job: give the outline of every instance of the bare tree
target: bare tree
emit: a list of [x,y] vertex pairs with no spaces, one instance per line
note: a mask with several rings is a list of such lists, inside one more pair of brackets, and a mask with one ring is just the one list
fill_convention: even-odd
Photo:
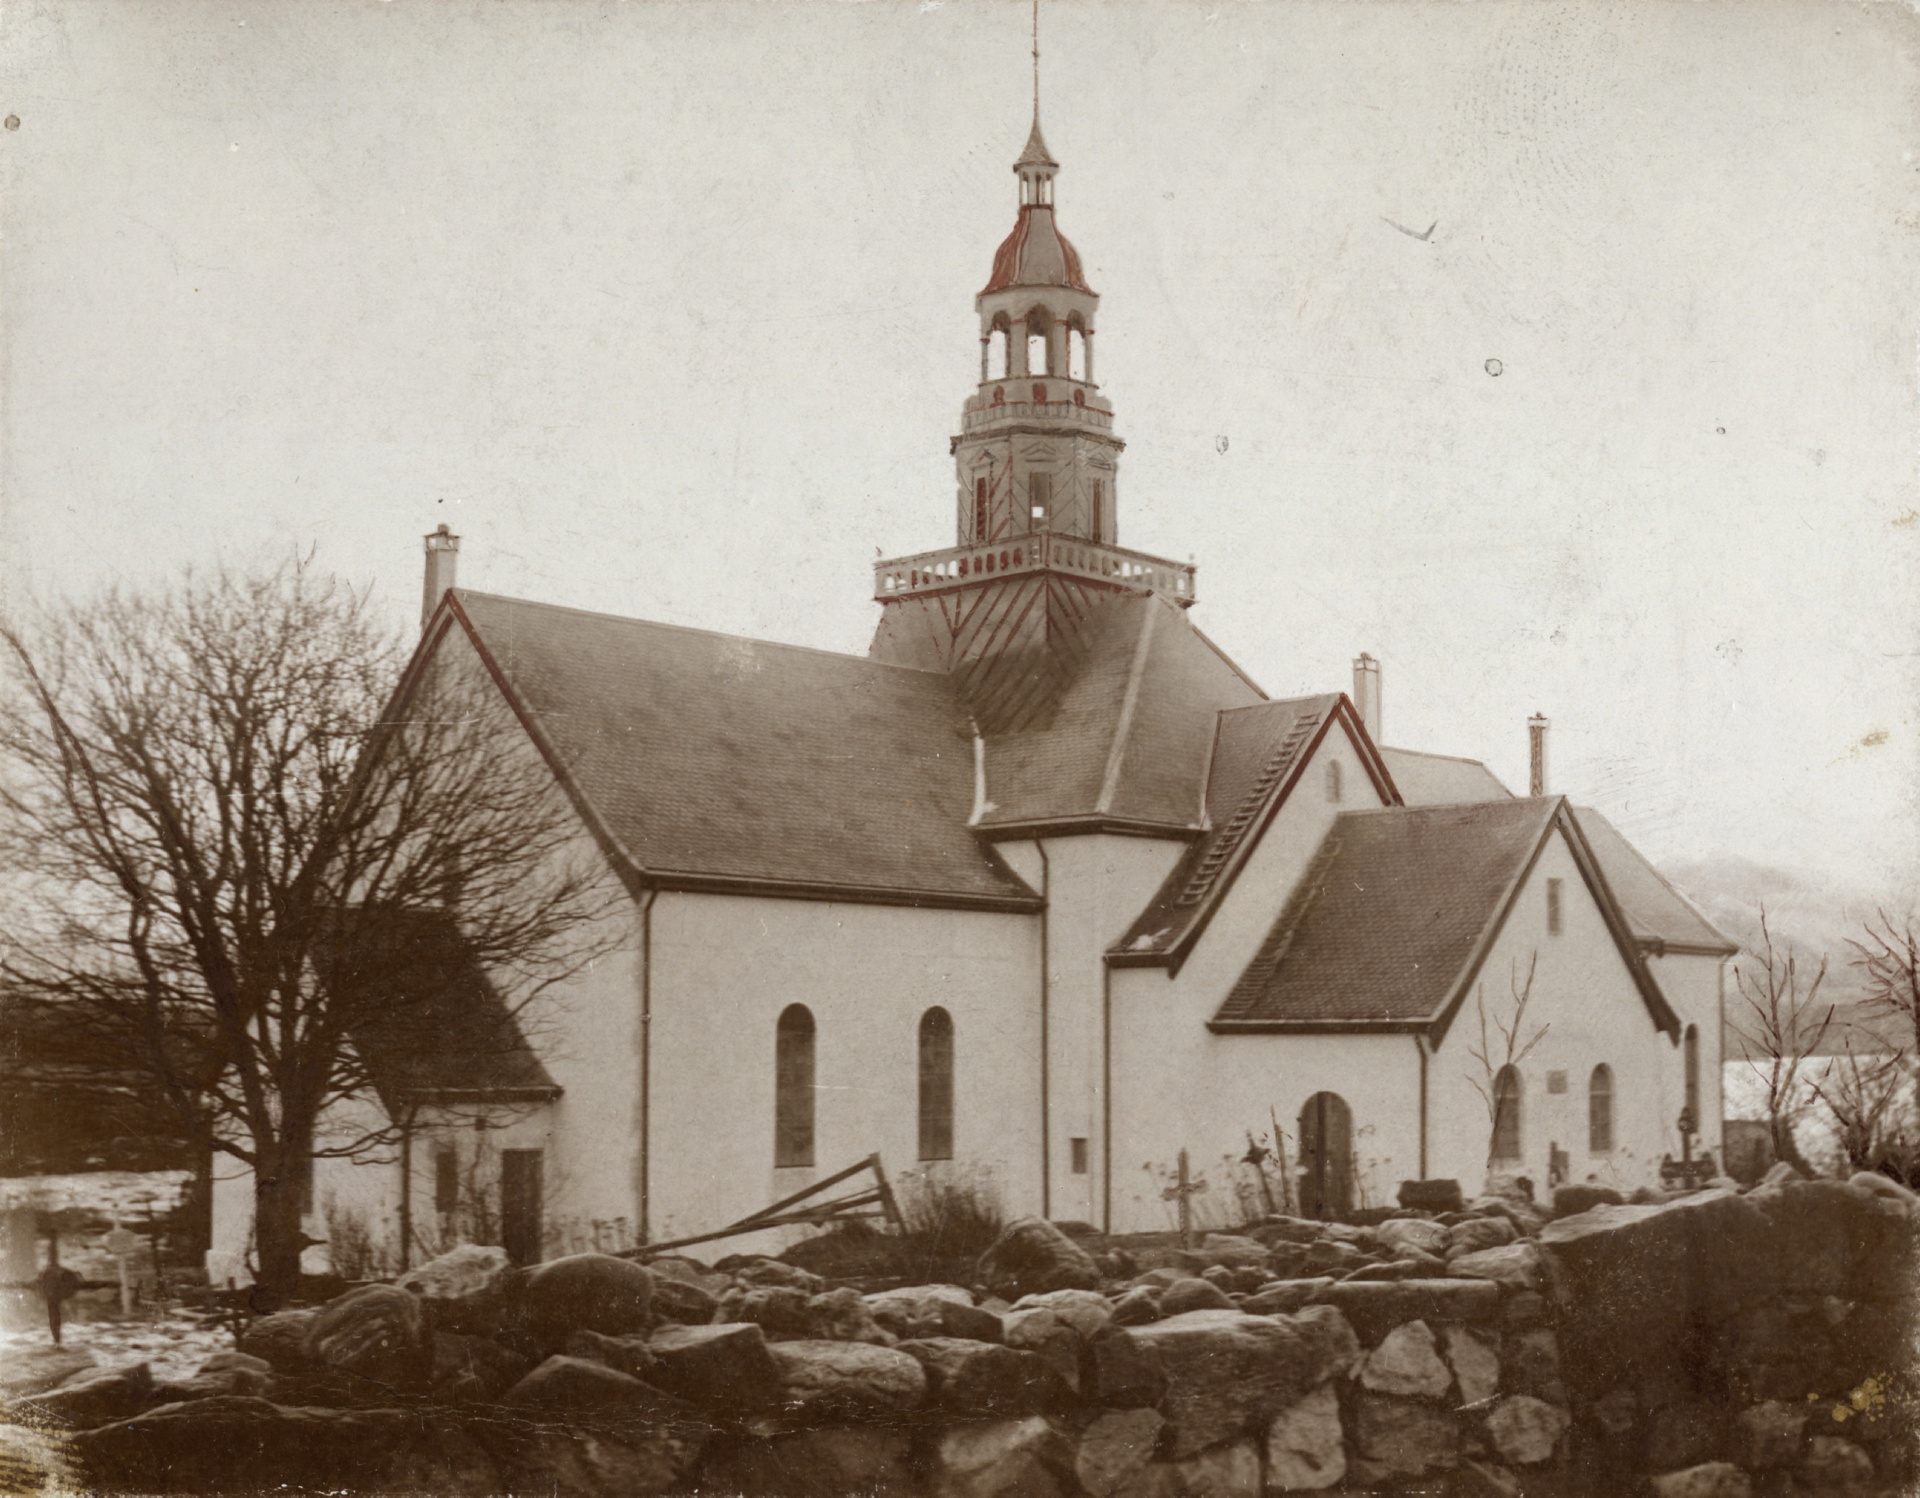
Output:
[[1829,964],[1823,955],[1811,980],[1805,981],[1795,949],[1775,944],[1766,908],[1760,909],[1761,946],[1746,953],[1749,962],[1735,966],[1736,985],[1746,1008],[1727,1021],[1745,1043],[1746,1061],[1764,1086],[1767,1117],[1775,1158],[1808,1170],[1794,1135],[1794,1125],[1806,1107],[1811,1093],[1801,1085],[1808,1057],[1814,1055],[1833,1022],[1835,1006],[1816,1003]]
[[144,592],[119,589],[0,634],[6,690],[0,704],[0,860],[26,876],[0,950],[0,973],[16,995],[94,1049],[155,1078],[189,1139],[252,1168],[260,1287],[284,1295],[297,1281],[303,1198],[315,1153],[359,1157],[388,1144],[388,1128],[322,1139],[317,1129],[333,1104],[370,1091],[367,1057],[355,1036],[406,1021],[382,973],[399,960],[408,916],[435,912],[515,1015],[592,956],[618,894],[553,779],[475,665],[416,666],[399,684],[404,649],[357,593],[318,571],[309,556],[246,572],[217,571]]
[[1524,982],[1518,977],[1517,960],[1510,972],[1511,1017],[1503,1021],[1496,1013],[1490,1022],[1483,984],[1475,986],[1479,1034],[1478,1046],[1469,1045],[1468,1052],[1480,1065],[1483,1076],[1468,1078],[1488,1109],[1490,1132],[1488,1158],[1489,1170],[1495,1162],[1502,1127],[1518,1099],[1504,1093],[1500,1077],[1511,1068],[1516,1068],[1547,1034],[1551,1026],[1543,1023],[1523,1042],[1525,1015],[1534,984],[1538,958],[1537,951],[1532,954]]
[[1872,1044],[1857,1049],[1850,1035],[1843,1051],[1829,1058],[1825,1067],[1810,1071],[1809,1089],[1831,1117],[1842,1153],[1852,1170],[1878,1170],[1904,1156],[1906,1141],[1899,1093],[1909,1074],[1906,1053],[1884,1050]]

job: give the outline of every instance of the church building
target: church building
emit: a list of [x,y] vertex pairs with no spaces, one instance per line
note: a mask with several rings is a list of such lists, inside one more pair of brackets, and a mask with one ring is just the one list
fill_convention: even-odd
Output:
[[[1390,1204],[1402,1180],[1453,1176],[1472,1194],[1490,1172],[1630,1187],[1655,1180],[1663,1156],[1720,1149],[1721,994],[1730,945],[1597,813],[1546,791],[1544,721],[1534,720],[1530,794],[1516,796],[1479,763],[1384,743],[1380,664],[1360,655],[1350,689],[1275,701],[1193,623],[1196,567],[1128,549],[1114,406],[1097,381],[1098,297],[1057,221],[1056,165],[1036,123],[1016,164],[1017,216],[976,299],[981,350],[954,438],[953,544],[876,564],[877,627],[866,656],[832,653],[471,591],[455,585],[456,536],[428,536],[425,629],[408,681],[455,661],[484,667],[629,895],[614,952],[552,996],[538,1028],[517,1028],[480,972],[454,974],[466,1008],[431,1054],[369,1059],[384,1107],[413,1131],[398,1159],[319,1163],[312,1235],[350,1231],[416,1262],[449,1240],[491,1231],[520,1259],[709,1232],[877,1152],[903,1194],[944,1177],[993,1194],[1003,1210],[1126,1232],[1170,1227],[1168,1188],[1184,1152],[1219,1221],[1266,1193],[1308,1215]],[[251,1189],[222,1182],[217,1274],[241,1273]],[[1242,1157],[1281,1136],[1263,1177]]]

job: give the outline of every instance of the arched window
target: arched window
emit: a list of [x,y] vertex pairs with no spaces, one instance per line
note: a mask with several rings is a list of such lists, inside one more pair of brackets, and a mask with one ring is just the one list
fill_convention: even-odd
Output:
[[776,1036],[775,1167],[813,1166],[814,1162],[815,1046],[815,1021],[805,1005],[794,1004],[785,1009],[778,1018]]
[[989,334],[986,353],[986,366],[983,378],[990,381],[1007,379],[1009,375],[1009,329],[1002,318],[996,321]]
[[1084,383],[1087,379],[1086,362],[1086,336],[1083,328],[1077,321],[1069,322],[1068,335],[1068,378]]
[[1332,803],[1341,802],[1343,793],[1342,768],[1340,761],[1334,757],[1326,760],[1325,773],[1326,799]]
[[1026,341],[1026,373],[1030,376],[1045,376],[1053,373],[1050,354],[1050,320],[1044,311],[1036,311],[1028,318]]
[[1509,1065],[1500,1069],[1494,1080],[1494,1120],[1490,1156],[1494,1163],[1518,1163],[1522,1158],[1521,1080],[1517,1069]]
[[1589,1093],[1589,1153],[1604,1154],[1613,1150],[1613,1078],[1609,1066],[1602,1064],[1595,1067],[1590,1078]]
[[953,1158],[954,1119],[954,1034],[951,1016],[944,1008],[934,1007],[924,1013],[919,1024],[919,1065],[918,1118],[919,1158],[925,1161]]
[[1699,1031],[1697,1025],[1689,1025],[1685,1031],[1683,1047],[1684,1053],[1684,1106],[1691,1118],[1692,1128],[1697,1132],[1702,1126],[1700,1111],[1700,1076]]

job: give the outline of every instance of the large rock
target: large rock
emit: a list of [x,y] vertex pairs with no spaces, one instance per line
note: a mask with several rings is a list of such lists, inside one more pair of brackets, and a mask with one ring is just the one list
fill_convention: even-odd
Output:
[[[434,1337],[434,1361],[429,1395],[438,1403],[453,1405],[487,1403],[497,1399],[528,1373],[532,1367],[525,1357],[489,1339],[437,1331]],[[633,1373],[634,1369],[615,1364],[623,1372]]]
[[656,1388],[595,1361],[557,1355],[542,1362],[509,1390],[501,1402],[507,1407],[569,1425],[590,1426],[616,1435],[641,1435],[658,1426],[699,1426],[699,1419],[689,1405]]
[[817,1336],[810,1307],[813,1297],[802,1289],[783,1285],[738,1286],[721,1297],[713,1315],[719,1322],[750,1323],[761,1326],[769,1335],[803,1339]]
[[[600,1362],[629,1376],[650,1382],[659,1361],[645,1338],[637,1337],[611,1337],[595,1332],[582,1330],[570,1333],[561,1349],[565,1356]],[[463,1339],[474,1343],[480,1339]]]
[[1395,1283],[1338,1281],[1328,1285],[1315,1296],[1315,1302],[1338,1307],[1368,1346],[1377,1344],[1392,1328],[1410,1320],[1474,1322],[1490,1321],[1500,1314],[1501,1289],[1490,1281],[1461,1279],[1407,1280]]
[[845,1286],[813,1296],[805,1305],[809,1337],[813,1339],[867,1342],[888,1347],[896,1340],[894,1334],[880,1325],[866,1301],[857,1290]]
[[782,1380],[760,1326],[752,1323],[718,1323],[704,1326],[664,1325],[647,1342],[654,1364],[648,1379],[663,1389],[702,1408],[738,1415],[771,1407],[782,1398]]
[[1124,1327],[1148,1324],[1161,1318],[1161,1287],[1150,1285],[1133,1285],[1112,1302],[1113,1323]]
[[484,1292],[498,1274],[508,1268],[510,1261],[504,1247],[463,1244],[406,1272],[394,1281],[396,1286],[432,1302],[460,1301]]
[[1163,1291],[1159,1301],[1162,1317],[1175,1316],[1194,1311],[1234,1309],[1233,1301],[1220,1287],[1204,1279],[1191,1277],[1177,1280]]
[[812,1419],[837,1416],[853,1419],[881,1419],[919,1406],[926,1396],[927,1380],[920,1363],[906,1352],[867,1344],[812,1340],[775,1343],[767,1349],[781,1378],[783,1407]]
[[516,1277],[507,1293],[509,1323],[516,1334],[541,1350],[558,1349],[573,1330],[588,1330],[611,1336],[642,1334],[649,1327],[653,1277],[644,1266],[624,1258],[585,1252],[534,1265]]
[[1167,1381],[1157,1356],[1123,1327],[1109,1326],[1087,1341],[1081,1391],[1086,1402],[1111,1407],[1156,1406],[1165,1394]]
[[1715,1461],[1651,1477],[1649,1486],[1656,1498],[1752,1498],[1752,1485],[1746,1473],[1731,1463]]
[[1326,1287],[1334,1283],[1329,1277],[1272,1281],[1245,1299],[1240,1308],[1247,1313],[1259,1315],[1290,1314],[1313,1302]]
[[[504,1475],[492,1494],[539,1494],[546,1498],[649,1498],[678,1487],[708,1438],[705,1431],[683,1425],[663,1424],[614,1432],[591,1424],[510,1422],[477,1422],[468,1428],[493,1456]],[[392,1491],[440,1495],[431,1484],[421,1483]]]
[[829,1288],[825,1279],[819,1274],[783,1260],[762,1255],[731,1256],[722,1260],[717,1267],[730,1273],[737,1279],[749,1285],[786,1287],[801,1290],[808,1298]]
[[954,1285],[931,1285],[876,1292],[865,1299],[877,1323],[893,1335],[901,1339],[943,1336],[956,1336],[991,1342],[1003,1341],[1002,1321],[997,1314],[974,1305],[971,1293]]
[[298,1375],[315,1366],[306,1348],[308,1334],[318,1313],[310,1308],[276,1313],[254,1320],[237,1339],[238,1350],[266,1361],[275,1372],[284,1375]]
[[1169,1382],[1161,1407],[1173,1426],[1170,1455],[1178,1460],[1261,1427],[1352,1361],[1355,1347],[1352,1331],[1341,1318],[1305,1313],[1297,1317],[1254,1317],[1231,1311],[1196,1311],[1130,1330],[1130,1335],[1158,1360]]
[[1113,1307],[1106,1297],[1096,1292],[1076,1289],[1067,1289],[1023,1297],[1010,1308],[1015,1313],[1031,1310],[1051,1311],[1086,1337],[1093,1337],[1113,1321]]
[[1808,1414],[1806,1407],[1781,1401],[1768,1401],[1740,1411],[1734,1417],[1734,1455],[1743,1468],[1758,1471],[1790,1466],[1798,1461],[1805,1442]]
[[1268,1246],[1252,1236],[1209,1232],[1204,1236],[1198,1251],[1200,1255],[1211,1263],[1228,1267],[1266,1267],[1268,1260]]
[[1100,1281],[1099,1269],[1090,1255],[1051,1222],[1029,1216],[1009,1223],[995,1242],[983,1254],[977,1266],[978,1279],[995,1293],[1010,1300],[1026,1295],[1064,1289],[1097,1289]]
[[54,1389],[98,1365],[94,1352],[85,1349],[27,1344],[0,1349],[0,1399],[10,1399],[33,1395]]
[[1164,1418],[1151,1408],[1114,1410],[1097,1417],[1083,1432],[1075,1450],[1074,1471],[1080,1486],[1090,1498],[1117,1498],[1153,1459],[1156,1445],[1165,1424]]
[[1618,1205],[1624,1202],[1622,1194],[1613,1188],[1581,1183],[1568,1183],[1554,1188],[1553,1207],[1556,1218],[1576,1215],[1601,1205]]
[[1452,1276],[1486,1280],[1516,1292],[1540,1289],[1542,1268],[1539,1251],[1532,1242],[1520,1241],[1453,1256],[1447,1262],[1447,1272]]
[[933,1443],[929,1456],[928,1498],[1056,1498],[1071,1491],[1075,1482],[1072,1451],[1066,1440],[1043,1417],[970,1423],[944,1429]]
[[1445,1397],[1453,1382],[1450,1369],[1440,1357],[1434,1332],[1422,1321],[1413,1321],[1396,1328],[1366,1357],[1359,1370],[1359,1382],[1366,1388],[1380,1393],[1439,1400]]
[[1428,1471],[1457,1466],[1460,1441],[1459,1427],[1453,1416],[1422,1401],[1364,1391],[1356,1396],[1354,1439],[1357,1454],[1379,1464],[1389,1473],[1417,1477]]
[[429,1492],[449,1498],[489,1498],[507,1488],[490,1456],[448,1416],[424,1410],[283,1408],[255,1398],[228,1396],[163,1408],[71,1437],[70,1453],[88,1477],[91,1491],[208,1495],[300,1491],[367,1493]]
[[1255,1440],[1245,1439],[1220,1445],[1177,1463],[1180,1480],[1186,1492],[1211,1498],[1262,1498],[1262,1474],[1260,1448]]
[[1446,1246],[1441,1252],[1443,1257],[1455,1257],[1513,1244],[1518,1235],[1511,1221],[1501,1216],[1464,1218],[1448,1228]]
[[70,1429],[90,1429],[132,1416],[146,1406],[154,1385],[149,1364],[144,1362],[117,1369],[88,1371],[42,1393],[10,1401],[4,1407],[5,1419],[10,1423],[60,1427]]
[[[698,1283],[655,1273],[652,1292],[651,1315],[655,1322],[671,1322],[688,1325],[702,1325],[714,1320],[720,1297]],[[657,1266],[649,1265],[651,1271]]]
[[1488,1436],[1500,1456],[1509,1463],[1520,1466],[1537,1464],[1550,1460],[1572,1421],[1566,1409],[1525,1395],[1503,1398],[1487,1416]]
[[719,1450],[711,1450],[688,1491],[717,1495],[750,1494],[757,1498],[842,1498],[856,1494],[863,1498],[911,1498],[917,1488],[911,1462],[911,1438],[906,1432],[863,1426],[810,1430],[739,1441]]
[[955,1338],[934,1338],[902,1342],[897,1349],[917,1361],[925,1372],[928,1404],[947,1414],[964,1417],[1017,1417],[1064,1410],[1074,1402],[1075,1389],[1048,1358],[1015,1347]]
[[1429,1256],[1444,1257],[1449,1245],[1449,1229],[1439,1222],[1426,1218],[1387,1219],[1374,1229],[1382,1247],[1395,1255],[1410,1250]]
[[1493,1397],[1500,1390],[1501,1366],[1496,1348],[1487,1336],[1461,1325],[1445,1325],[1441,1331],[1447,1363],[1454,1374],[1461,1404],[1476,1404]]
[[[210,1356],[188,1379],[155,1381],[148,1390],[146,1404],[150,1407],[229,1395],[269,1398],[279,1393],[271,1366],[262,1359],[237,1351]],[[281,1402],[293,1402],[282,1397]]]
[[364,1400],[402,1397],[425,1388],[431,1380],[434,1355],[432,1337],[421,1298],[392,1285],[369,1285],[341,1296],[321,1307],[307,1329],[302,1352],[310,1364],[345,1379],[352,1396]]
[[1266,1431],[1267,1484],[1270,1489],[1281,1491],[1318,1490],[1335,1486],[1345,1477],[1347,1468],[1339,1403],[1333,1383],[1323,1384],[1273,1418]]

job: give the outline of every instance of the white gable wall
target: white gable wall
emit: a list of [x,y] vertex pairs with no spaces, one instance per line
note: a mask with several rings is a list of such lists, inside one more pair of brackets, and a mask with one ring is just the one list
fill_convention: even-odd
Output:
[[[1679,1150],[1672,1124],[1681,1107],[1681,1050],[1658,1030],[1564,838],[1556,827],[1540,853],[1475,981],[1430,1064],[1430,1167],[1433,1175],[1457,1177],[1471,1193],[1487,1174],[1491,1127],[1488,1105],[1472,1083],[1490,1086],[1489,1073],[1468,1051],[1481,1045],[1475,993],[1484,993],[1488,1033],[1496,1066],[1504,1060],[1504,1046],[1494,1025],[1513,1020],[1513,985],[1524,985],[1530,960],[1539,959],[1520,1034],[1521,1046],[1545,1025],[1545,1034],[1518,1067],[1522,1082],[1522,1161],[1506,1168],[1532,1179],[1540,1197],[1548,1191],[1550,1146],[1556,1144],[1569,1155],[1569,1180],[1630,1187],[1654,1181],[1663,1152]],[[1589,1083],[1594,1068],[1604,1062],[1613,1072],[1614,1148],[1603,1155],[1589,1151]],[[1548,934],[1546,880],[1562,881],[1562,934]],[[1565,1073],[1565,1093],[1549,1093],[1550,1073]]]

